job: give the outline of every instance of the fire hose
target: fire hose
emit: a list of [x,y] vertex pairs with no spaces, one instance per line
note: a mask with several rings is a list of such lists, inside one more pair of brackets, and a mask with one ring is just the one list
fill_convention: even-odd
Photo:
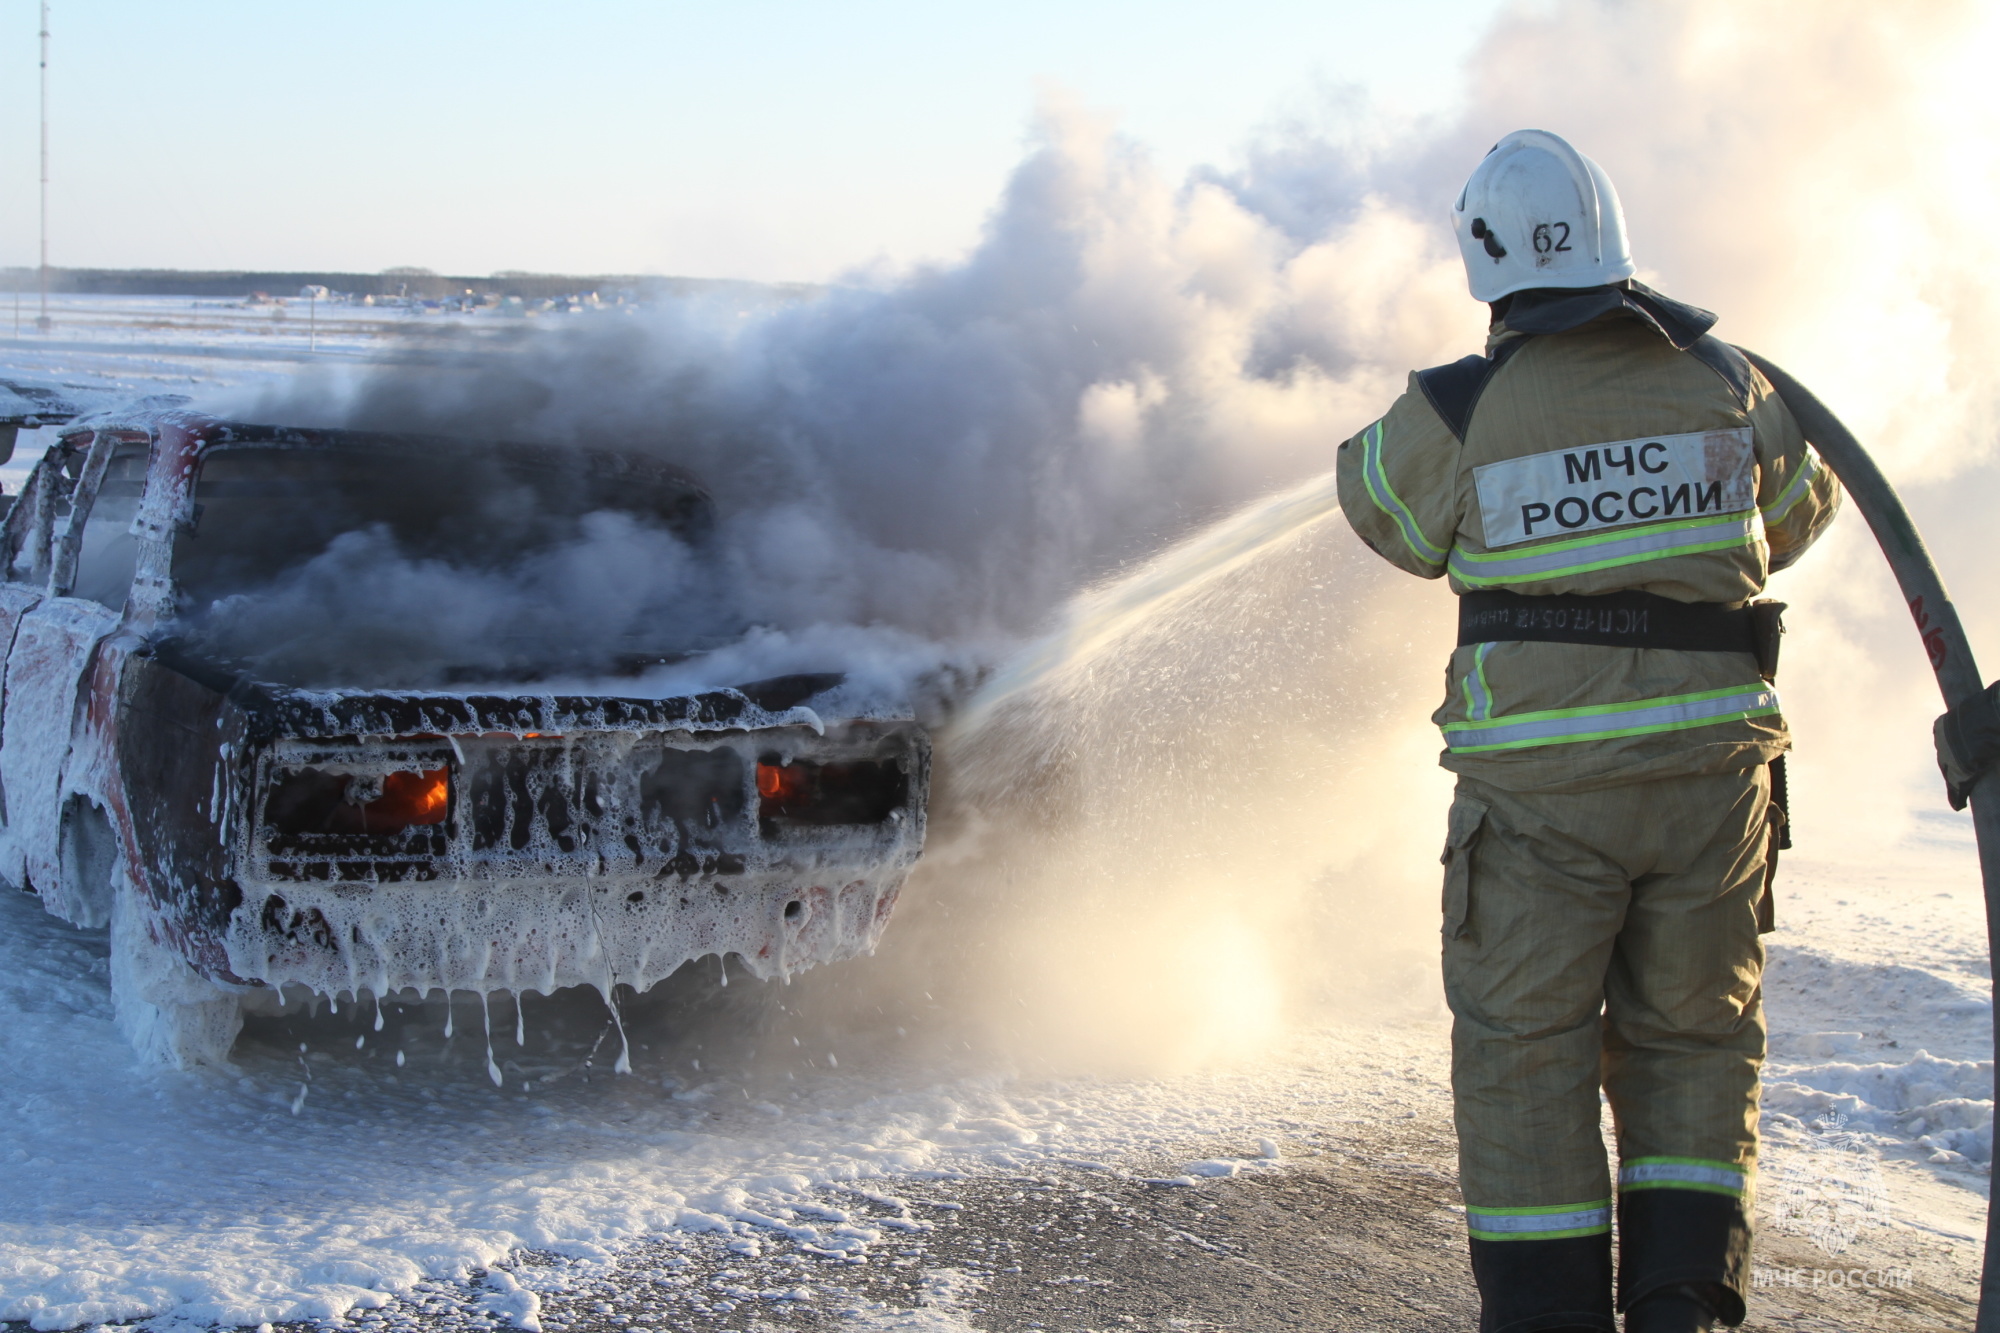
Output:
[[[1981,864],[1990,958],[2000,937],[2000,711],[2000,685],[1984,686],[1959,618],[1920,534],[1890,483],[1850,431],[1814,395],[1772,362],[1745,350],[1744,355],[1764,374],[1868,523],[1889,564],[1912,615],[1947,708],[1934,735],[1953,808],[1970,805]],[[1993,1213],[1990,1199],[1975,1333],[2000,1333],[2000,1254],[1996,1253]],[[2000,1069],[2000,1026],[1996,1026],[1996,1069]]]

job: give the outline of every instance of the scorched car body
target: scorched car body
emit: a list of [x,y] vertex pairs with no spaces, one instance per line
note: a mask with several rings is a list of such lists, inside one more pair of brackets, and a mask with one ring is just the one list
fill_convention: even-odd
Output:
[[[76,925],[111,927],[114,998],[122,1027],[145,1055],[176,1064],[225,1061],[245,1007],[291,986],[331,995],[631,986],[643,990],[694,957],[731,954],[764,977],[872,950],[923,842],[929,747],[907,709],[855,701],[836,675],[795,676],[668,697],[538,692],[527,670],[520,685],[390,690],[277,683],[191,648],[180,636],[192,583],[213,582],[245,543],[305,551],[343,523],[338,500],[362,478],[394,497],[400,469],[437,467],[440,453],[501,459],[544,505],[649,507],[648,520],[699,528],[709,499],[690,478],[636,453],[456,443],[238,425],[175,410],[90,419],[69,428],[36,467],[1,529],[9,578],[0,587],[0,638],[6,645],[0,733],[0,874]],[[410,500],[377,504],[383,523],[430,524],[420,484]],[[324,499],[286,510],[308,481]]]

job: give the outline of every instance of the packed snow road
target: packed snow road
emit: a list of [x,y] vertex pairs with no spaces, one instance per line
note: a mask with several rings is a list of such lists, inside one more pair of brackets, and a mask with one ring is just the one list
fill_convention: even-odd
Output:
[[[519,1043],[514,1016],[468,1006],[410,1005],[263,1020],[245,1037],[234,1079],[140,1071],[110,1026],[102,939],[52,921],[24,894],[0,898],[1,1091],[0,1314],[40,1329],[187,1321],[363,1330],[529,1326],[580,1333],[677,1328],[1458,1328],[1470,1317],[1444,1085],[1445,1026],[1433,1009],[1307,1032],[1243,1069],[1151,1079],[1045,1079],[938,1054],[939,1015],[916,1002],[871,1033],[830,1034],[786,1008],[783,992],[696,978],[670,996],[626,1004],[636,1073],[609,1075],[602,1004],[573,993],[527,1004]],[[1970,862],[1963,847],[1936,838],[1879,867],[1788,866],[1790,921],[1775,938],[1771,979],[1773,1036],[1754,1319],[1768,1327],[1899,1329],[1963,1327],[1975,1285],[1991,1118],[1976,1049],[1985,1031]],[[496,1090],[485,1075],[488,1040],[507,1080]]]

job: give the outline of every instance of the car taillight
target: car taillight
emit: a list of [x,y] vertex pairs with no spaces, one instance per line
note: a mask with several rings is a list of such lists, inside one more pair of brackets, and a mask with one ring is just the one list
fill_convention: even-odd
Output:
[[386,835],[412,827],[442,824],[449,814],[451,787],[449,768],[417,772],[393,772],[378,777],[326,772],[312,767],[279,773],[274,780],[265,807],[265,823],[279,833]]
[[789,764],[761,760],[757,767],[756,781],[760,800],[768,812],[771,808],[798,804],[808,796],[811,784],[809,771],[817,767],[804,762]]
[[759,760],[756,772],[760,821],[766,824],[783,823],[814,825],[873,824],[882,822],[907,801],[908,778],[894,761],[866,761],[823,763],[801,760],[787,762],[772,754]]
[[430,825],[445,822],[450,790],[448,768],[419,773],[397,772],[383,778],[383,791],[380,797],[359,806],[364,826],[385,825]]

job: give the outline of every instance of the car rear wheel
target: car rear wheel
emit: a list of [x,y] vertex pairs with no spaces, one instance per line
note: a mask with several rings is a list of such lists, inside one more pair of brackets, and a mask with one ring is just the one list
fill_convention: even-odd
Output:
[[59,833],[59,864],[62,881],[59,913],[76,925],[89,928],[102,928],[110,920],[116,856],[116,838],[105,812],[81,796],[72,796],[64,806]]
[[112,995],[115,1023],[144,1062],[169,1068],[224,1067],[243,1022],[240,1001],[193,971],[158,927],[158,915],[133,886],[119,883],[113,894],[110,927]]

